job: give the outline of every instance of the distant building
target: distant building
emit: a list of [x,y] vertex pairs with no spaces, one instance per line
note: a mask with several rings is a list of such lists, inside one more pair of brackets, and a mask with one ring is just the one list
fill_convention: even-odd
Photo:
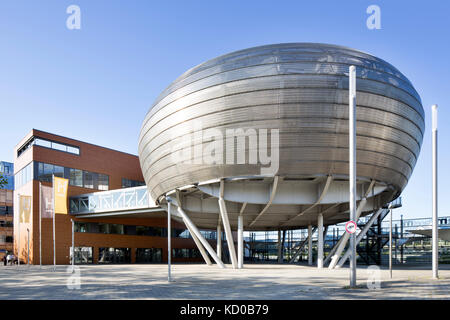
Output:
[[7,184],[3,186],[0,190],[0,259],[3,259],[4,255],[8,253],[13,251],[13,200],[14,178],[14,167],[12,163],[0,161],[0,172],[7,180]]
[[5,189],[10,190],[14,190],[14,164],[9,162],[0,161],[0,172],[7,181],[7,184],[2,187]]

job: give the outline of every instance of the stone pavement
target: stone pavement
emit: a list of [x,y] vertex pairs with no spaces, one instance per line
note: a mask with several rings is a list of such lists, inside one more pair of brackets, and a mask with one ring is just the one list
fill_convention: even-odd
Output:
[[50,266],[0,266],[0,299],[162,299],[279,299],[283,300],[296,299],[450,299],[450,266],[440,266],[440,280],[430,280],[431,272],[429,267],[410,267],[394,268],[393,279],[389,280],[389,271],[385,269],[376,271],[361,267],[357,270],[358,288],[348,289],[349,269],[329,270],[325,268],[321,270],[303,265],[247,264],[244,269],[234,271],[229,264],[226,269],[221,269],[215,265],[209,266],[202,264],[176,264],[172,266],[173,283],[167,283],[167,264],[148,264],[146,265],[79,265],[76,273],[70,273],[67,266],[57,266],[56,271]]

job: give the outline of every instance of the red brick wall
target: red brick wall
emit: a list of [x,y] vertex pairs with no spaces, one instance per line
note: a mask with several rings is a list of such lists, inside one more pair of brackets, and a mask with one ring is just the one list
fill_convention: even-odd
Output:
[[[109,175],[109,190],[118,189],[122,187],[122,178],[144,181],[137,156],[109,149],[67,138],[36,130],[32,130],[16,147],[15,153],[31,136],[35,136],[80,147],[80,156],[64,152],[36,146],[24,152],[20,157],[15,159],[15,172],[19,171],[31,161],[37,161]],[[94,264],[98,261],[98,247],[132,248],[132,261],[135,261],[135,248],[162,248],[163,261],[167,261],[167,238],[163,237],[99,234],[86,233],[75,233],[75,246],[93,247]],[[19,194],[26,195],[32,195],[32,221],[28,224],[22,223],[20,229],[20,257],[25,262],[27,257],[27,228],[30,228],[30,259],[32,264],[39,264],[39,181],[33,180],[15,191],[15,201]],[[56,264],[68,264],[71,242],[71,215],[57,214],[55,222],[56,226]],[[138,218],[78,219],[74,221],[113,223],[131,225],[154,226],[166,227],[166,218]],[[53,264],[53,219],[42,219],[42,264]],[[196,248],[194,241],[190,239],[172,238],[172,248]],[[99,191],[97,190],[69,186],[68,192],[69,196]],[[18,243],[18,224],[15,224],[14,232],[16,252]],[[176,221],[172,221],[172,228],[186,228]],[[18,207],[15,205],[15,221],[18,221]],[[43,185],[51,186],[51,183],[42,182]],[[191,261],[201,261],[201,259],[187,259]],[[174,262],[185,260],[173,258]],[[211,245],[215,246],[215,241],[211,241]]]

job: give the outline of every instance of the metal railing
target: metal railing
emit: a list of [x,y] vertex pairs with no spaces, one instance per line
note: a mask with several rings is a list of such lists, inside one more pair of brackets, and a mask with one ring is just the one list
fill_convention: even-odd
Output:
[[155,207],[153,200],[149,197],[147,187],[145,186],[139,186],[141,187],[128,188],[106,191],[98,192],[71,197],[69,201],[69,208],[71,214],[90,213],[97,213],[115,211],[120,211]]

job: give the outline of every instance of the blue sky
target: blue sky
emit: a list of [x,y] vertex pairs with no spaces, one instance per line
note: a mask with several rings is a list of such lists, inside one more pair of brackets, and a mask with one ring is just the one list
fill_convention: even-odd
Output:
[[[13,161],[13,147],[33,128],[43,130],[127,152],[137,154],[137,141],[142,121],[151,104],[161,91],[186,70],[204,61],[229,52],[258,45],[286,42],[318,42],[338,44],[365,51],[390,62],[409,78],[421,96],[426,115],[426,131],[420,157],[410,181],[403,194],[404,207],[395,211],[395,218],[402,214],[407,218],[431,216],[431,125],[430,108],[433,103],[439,104],[440,172],[439,176],[440,216],[450,215],[448,196],[450,189],[445,182],[450,180],[449,149],[450,130],[446,125],[450,106],[448,74],[450,70],[450,40],[450,2],[438,0],[418,1],[220,1],[66,1],[16,1],[0,2],[0,121],[0,160]],[[366,26],[366,9],[371,3],[381,7],[381,30],[369,30]],[[81,30],[66,29],[67,8],[72,3],[81,8]]]

